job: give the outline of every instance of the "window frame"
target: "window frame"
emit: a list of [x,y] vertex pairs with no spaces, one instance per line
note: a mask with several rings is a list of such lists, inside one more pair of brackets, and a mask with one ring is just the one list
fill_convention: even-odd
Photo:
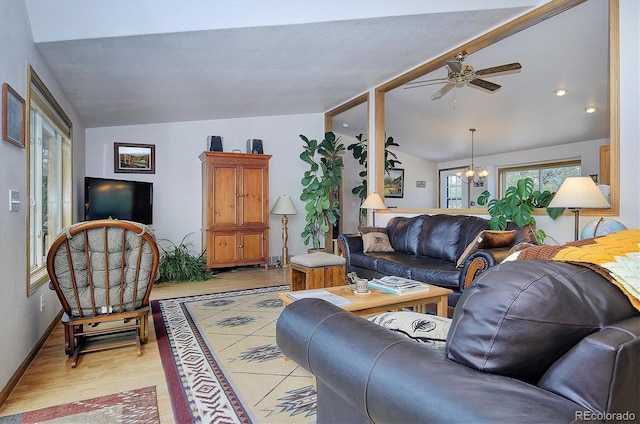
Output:
[[[49,90],[30,64],[27,64],[27,91],[25,120],[26,168],[26,196],[31,206],[31,144],[31,110],[33,102],[55,126],[68,141],[68,152],[65,152],[65,142],[61,147],[61,191],[58,198],[61,214],[61,226],[64,228],[72,223],[73,199],[73,185],[72,181],[73,169],[73,126],[71,121]],[[31,296],[36,290],[49,281],[45,263],[32,270],[31,263],[31,207],[27,207],[26,212],[26,253],[27,257],[26,266],[27,282],[26,286],[27,296]],[[53,241],[55,234],[49,235],[49,242]],[[45,256],[49,252],[44,252]]]
[[[533,164],[505,167],[498,169],[498,188],[499,198],[503,197],[507,188],[505,181],[505,174],[509,172],[518,171],[538,170],[551,168],[555,168],[577,166],[582,166],[581,159],[572,159],[568,160],[547,162],[542,162]],[[541,190],[541,187],[536,187],[535,190]]]

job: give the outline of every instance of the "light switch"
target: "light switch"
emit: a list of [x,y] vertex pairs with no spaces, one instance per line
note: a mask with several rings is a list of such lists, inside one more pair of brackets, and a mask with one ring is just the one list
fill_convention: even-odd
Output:
[[12,212],[18,212],[20,209],[20,195],[19,191],[14,190],[10,190],[10,207],[9,211]]

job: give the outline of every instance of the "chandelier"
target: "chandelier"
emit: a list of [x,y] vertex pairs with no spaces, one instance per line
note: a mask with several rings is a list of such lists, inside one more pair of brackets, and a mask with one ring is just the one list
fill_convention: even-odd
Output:
[[[485,183],[486,178],[489,174],[489,172],[481,167],[475,166],[474,161],[474,134],[476,130],[475,128],[468,129],[471,133],[471,165],[464,169],[464,173],[460,172],[456,172],[456,176],[461,179],[463,183],[473,183],[474,187],[483,187]],[[466,181],[462,176],[466,177]]]

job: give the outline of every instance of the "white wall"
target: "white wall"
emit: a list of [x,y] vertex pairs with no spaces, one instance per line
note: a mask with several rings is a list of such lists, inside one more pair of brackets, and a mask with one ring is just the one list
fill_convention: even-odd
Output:
[[[0,299],[0,341],[0,389],[4,388],[21,364],[30,353],[60,310],[60,305],[54,291],[49,290],[46,285],[40,288],[30,297],[26,296],[27,289],[26,212],[29,203],[27,197],[26,150],[0,140],[0,198],[4,199],[0,212],[0,284],[2,288]],[[75,193],[84,174],[84,128],[44,64],[33,43],[24,1],[0,1],[0,51],[2,55],[0,62],[0,82],[6,82],[26,100],[27,88],[26,64],[30,63],[42,79],[73,123],[74,140],[73,175]],[[9,190],[19,190],[22,203],[19,212],[10,212],[7,203]],[[40,295],[45,297],[45,309],[40,313]]]
[[[438,180],[437,166],[435,162],[402,152],[396,148],[390,148],[389,150],[396,154],[397,158],[401,163],[395,166],[400,169],[404,169],[404,191],[403,198],[384,198],[386,207],[395,207],[401,209],[410,209],[433,208],[437,208]],[[416,187],[416,181],[425,181],[426,185],[423,189]]]
[[[88,176],[147,181],[154,182],[153,227],[162,246],[169,246],[163,238],[177,244],[188,234],[194,233],[186,240],[192,242],[192,248],[199,253],[202,249],[201,238],[201,163],[198,157],[207,147],[207,135],[218,135],[223,137],[223,151],[238,149],[246,153],[246,139],[263,139],[264,153],[272,155],[269,166],[270,205],[274,204],[278,196],[285,194],[291,197],[298,211],[298,215],[289,216],[289,233],[288,246],[290,255],[305,253],[306,248],[299,236],[304,226],[304,203],[298,199],[301,193],[301,179],[307,165],[298,157],[304,145],[298,134],[321,140],[323,133],[323,114],[305,114],[298,115],[183,122],[128,126],[94,128],[86,130],[86,167]],[[113,142],[154,144],[156,152],[156,174],[115,174],[113,168]],[[281,216],[270,216],[270,256],[280,256],[282,247]]]

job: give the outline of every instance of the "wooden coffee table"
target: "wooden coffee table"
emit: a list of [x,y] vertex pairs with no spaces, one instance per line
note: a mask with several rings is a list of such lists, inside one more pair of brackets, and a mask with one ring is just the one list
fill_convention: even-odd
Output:
[[[344,285],[345,286],[328,287],[324,289],[329,292],[347,299],[353,303],[339,306],[342,308],[358,315],[367,315],[410,307],[414,307],[417,312],[424,312],[424,306],[433,303],[437,304],[437,315],[447,318],[448,300],[447,296],[453,293],[453,290],[431,285],[429,291],[400,295],[392,294],[372,289],[370,294],[354,294],[352,286]],[[288,296],[289,292],[281,292],[276,295],[283,301],[286,306],[296,301]],[[304,290],[292,292],[298,295],[308,291]]]

